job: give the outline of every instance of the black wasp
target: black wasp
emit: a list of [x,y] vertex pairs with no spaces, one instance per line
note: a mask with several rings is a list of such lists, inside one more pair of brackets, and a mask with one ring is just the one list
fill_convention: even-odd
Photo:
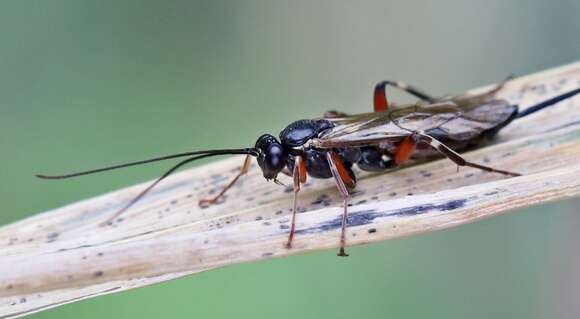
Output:
[[[214,197],[200,200],[200,205],[210,205],[216,202],[239,178],[247,173],[251,158],[256,158],[265,179],[278,183],[277,176],[282,172],[292,176],[294,193],[292,221],[286,246],[291,248],[294,235],[298,194],[301,184],[305,183],[308,175],[315,178],[333,178],[344,201],[339,256],[345,256],[345,236],[349,190],[356,186],[356,176],[352,169],[355,164],[362,170],[375,172],[391,169],[411,158],[427,158],[443,155],[459,166],[468,166],[510,176],[518,176],[520,174],[467,161],[457,152],[477,146],[494,135],[513,120],[526,116],[580,93],[579,88],[539,103],[520,112],[517,106],[495,96],[505,82],[482,94],[466,94],[435,98],[413,86],[397,81],[384,81],[377,84],[374,90],[374,112],[352,115],[334,111],[326,112],[322,118],[300,120],[292,123],[282,130],[278,138],[269,134],[260,135],[253,148],[208,150],[182,153],[59,176],[36,175],[45,179],[60,179],[96,173],[136,165],[177,158],[186,158],[171,168],[103,224],[110,224],[162,180],[184,165],[199,159],[218,155],[247,154],[239,173]],[[419,99],[418,103],[390,108],[385,92],[386,86],[392,86],[405,91]]]

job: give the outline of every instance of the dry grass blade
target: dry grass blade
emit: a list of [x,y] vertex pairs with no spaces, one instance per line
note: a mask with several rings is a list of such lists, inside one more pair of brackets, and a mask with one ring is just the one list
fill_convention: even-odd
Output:
[[[341,201],[331,181],[309,181],[300,194],[301,204],[294,249],[285,249],[291,203],[291,195],[279,186],[264,181],[254,164],[241,186],[233,189],[224,203],[205,209],[197,207],[198,199],[219,188],[238,169],[241,158],[233,158],[186,171],[171,177],[124,215],[122,221],[111,227],[98,226],[142,189],[144,185],[135,186],[47,212],[0,228],[0,317],[16,317],[82,299],[138,287],[223,266],[338,247]],[[580,195],[580,97],[575,97],[537,114],[515,122],[502,131],[495,144],[465,155],[472,160],[518,171],[525,176],[510,179],[472,169],[461,169],[459,173],[451,162],[443,160],[413,166],[385,174],[363,174],[353,197],[347,239],[348,245],[357,245],[451,227],[529,205]],[[580,62],[511,81],[500,94],[523,107],[580,86]]]

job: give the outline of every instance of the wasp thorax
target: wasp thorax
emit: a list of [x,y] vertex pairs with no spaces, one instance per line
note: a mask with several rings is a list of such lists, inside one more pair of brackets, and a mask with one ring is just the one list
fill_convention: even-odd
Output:
[[275,179],[285,166],[288,155],[281,143],[273,136],[268,134],[263,134],[257,141],[255,147],[259,153],[257,160],[265,178],[269,180],[271,179]]

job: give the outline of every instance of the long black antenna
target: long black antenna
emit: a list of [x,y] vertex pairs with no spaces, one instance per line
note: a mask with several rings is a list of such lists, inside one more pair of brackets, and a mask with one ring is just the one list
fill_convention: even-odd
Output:
[[241,154],[255,156],[259,155],[258,150],[254,148],[247,148],[243,149],[230,149],[210,150],[189,152],[181,153],[159,157],[138,161],[114,165],[96,169],[61,175],[35,175],[39,178],[46,179],[63,179],[91,174],[132,166],[182,157],[190,157],[178,163],[172,167],[150,185],[141,192],[127,204],[104,222],[100,225],[106,225],[110,224],[123,213],[131,207],[148,193],[153,188],[160,182],[175,171],[186,164],[203,158],[219,155],[230,155]]
[[175,165],[167,171],[161,176],[142,191],[127,204],[113,215],[100,225],[106,225],[111,224],[118,217],[126,211],[142,198],[153,188],[160,182],[182,166],[186,164],[199,159],[216,155],[221,155],[219,154],[204,154],[189,158],[184,160]]
[[534,113],[541,110],[545,108],[553,105],[561,101],[571,97],[579,93],[580,93],[580,88],[577,88],[577,89],[570,91],[552,98],[545,101],[539,103],[524,110],[517,115],[517,118],[521,118]]
[[257,150],[253,148],[246,148],[244,149],[230,149],[208,150],[188,152],[175,154],[138,161],[119,164],[96,169],[61,175],[49,175],[37,174],[36,177],[43,179],[64,179],[97,173],[112,170],[149,163],[166,160],[183,157],[199,155],[208,155],[203,157],[218,155],[228,155],[243,154],[247,155],[258,156]]

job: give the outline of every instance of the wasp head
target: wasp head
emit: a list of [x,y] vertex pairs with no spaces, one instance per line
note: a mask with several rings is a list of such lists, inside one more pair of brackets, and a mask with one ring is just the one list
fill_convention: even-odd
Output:
[[288,156],[287,152],[279,141],[273,136],[268,134],[264,134],[258,138],[255,147],[258,152],[257,161],[263,173],[263,176],[268,180],[275,179],[285,166]]

